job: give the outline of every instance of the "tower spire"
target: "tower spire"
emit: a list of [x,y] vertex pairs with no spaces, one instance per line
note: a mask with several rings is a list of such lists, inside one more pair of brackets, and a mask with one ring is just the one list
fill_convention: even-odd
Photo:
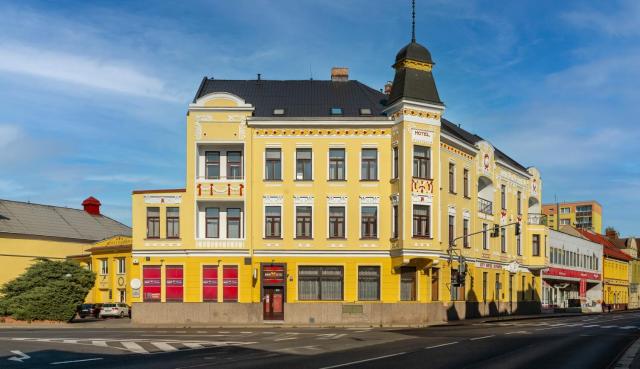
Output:
[[412,37],[411,42],[415,42],[416,41],[415,34],[415,0],[412,0]]

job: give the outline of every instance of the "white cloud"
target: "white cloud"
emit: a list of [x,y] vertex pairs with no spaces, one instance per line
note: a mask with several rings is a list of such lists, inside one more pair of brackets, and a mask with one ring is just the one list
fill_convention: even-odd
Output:
[[563,18],[575,26],[583,28],[591,29],[615,36],[631,36],[640,35],[640,27],[637,26],[640,22],[640,3],[636,0],[624,0],[619,2],[620,6],[612,12],[611,10],[616,7],[614,1],[604,3],[596,9],[587,9],[577,10],[564,14]]
[[23,74],[51,79],[97,89],[107,90],[112,92],[153,98],[165,100],[176,100],[176,97],[167,92],[165,84],[162,80],[146,74],[137,68],[120,61],[54,51],[29,46],[22,44],[0,44],[0,71]]
[[17,141],[22,135],[21,129],[15,125],[4,124],[0,124],[0,149],[7,147]]

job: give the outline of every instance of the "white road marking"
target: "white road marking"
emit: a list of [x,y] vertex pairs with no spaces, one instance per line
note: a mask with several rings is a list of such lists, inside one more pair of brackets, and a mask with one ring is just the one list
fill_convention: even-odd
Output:
[[335,340],[341,338],[347,335],[348,334],[343,333],[341,334],[337,334],[333,337],[330,339]]
[[529,332],[525,331],[513,331],[515,332],[510,332],[506,333],[506,335],[517,334],[529,334]]
[[616,328],[619,326],[615,325],[609,325],[605,326],[601,326],[601,328]]
[[401,352],[399,353],[398,353],[387,355],[356,361],[330,366],[319,368],[322,369],[330,369],[348,366],[378,360],[401,355],[406,354],[406,352]]
[[200,349],[204,348],[204,346],[198,343],[190,342],[182,342],[180,343],[191,349]]
[[582,326],[585,328],[599,327],[601,325],[597,324],[590,324],[592,325],[588,325]]
[[178,351],[178,349],[165,342],[150,342],[152,345],[163,351],[168,352]]
[[254,332],[248,331],[243,331],[239,333],[243,334],[251,334]]
[[103,358],[99,357],[101,358],[94,358],[82,359],[65,361],[57,362],[53,362],[49,364],[51,365],[57,365],[75,363],[82,362],[93,361],[102,360]]
[[488,338],[495,337],[495,335],[487,335],[489,336],[475,337],[470,339],[471,341],[484,339]]
[[135,353],[144,354],[148,354],[149,352],[141,346],[134,342],[126,341],[121,343],[122,345],[130,351]]
[[108,347],[107,342],[102,340],[96,340],[91,343],[95,346],[104,347]]
[[7,359],[11,361],[16,361],[22,363],[23,361],[31,358],[30,356],[26,354],[21,351],[17,350],[12,350],[10,352],[18,356],[13,356]]
[[274,341],[280,341],[291,340],[295,340],[298,338],[296,337],[286,337],[282,338],[274,339]]
[[624,330],[628,329],[632,329],[637,327],[635,326],[623,326],[625,327],[619,327],[622,329],[626,329]]
[[425,347],[425,349],[430,349],[442,347],[457,344],[458,342],[459,341],[456,341],[452,342],[436,345]]
[[62,342],[64,343],[73,344],[78,343],[78,340],[64,339]]

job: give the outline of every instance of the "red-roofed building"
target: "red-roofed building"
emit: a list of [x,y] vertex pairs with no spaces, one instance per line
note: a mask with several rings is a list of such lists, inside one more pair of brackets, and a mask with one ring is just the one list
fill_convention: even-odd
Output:
[[622,251],[612,242],[606,236],[590,231],[582,229],[577,229],[580,235],[589,240],[603,245],[603,299],[605,304],[610,305],[612,310],[623,310],[628,308],[629,298],[629,265],[633,258]]

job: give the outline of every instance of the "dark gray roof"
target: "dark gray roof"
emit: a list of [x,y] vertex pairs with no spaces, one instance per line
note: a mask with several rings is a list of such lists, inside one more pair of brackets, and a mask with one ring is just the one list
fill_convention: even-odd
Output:
[[396,62],[407,59],[433,64],[432,58],[430,53],[427,48],[420,44],[413,41],[404,47],[397,53],[396,58]]
[[285,109],[285,117],[326,117],[331,116],[330,112],[331,108],[342,108],[344,117],[360,117],[360,108],[370,108],[373,116],[380,116],[384,107],[384,102],[386,95],[355,80],[343,81],[317,80],[221,80],[205,78],[202,83],[195,97],[194,102],[201,97],[214,92],[228,92],[243,98],[247,102],[255,107],[254,116],[259,117],[272,117],[274,109]]
[[[441,119],[442,125],[442,129],[449,134],[470,144],[474,145],[478,142],[484,140],[483,138],[477,135],[471,133],[463,129],[454,123],[453,123],[443,118]],[[496,158],[501,160],[517,169],[527,172],[527,168],[522,165],[494,146]]]
[[131,228],[110,218],[103,215],[91,215],[83,210],[0,199],[0,233],[5,233],[74,239],[90,241],[97,241],[117,235],[131,236]]
[[397,68],[394,79],[389,98],[389,103],[392,103],[403,98],[434,103],[437,104],[442,104],[436,86],[434,78],[431,71],[426,71],[410,68]]

